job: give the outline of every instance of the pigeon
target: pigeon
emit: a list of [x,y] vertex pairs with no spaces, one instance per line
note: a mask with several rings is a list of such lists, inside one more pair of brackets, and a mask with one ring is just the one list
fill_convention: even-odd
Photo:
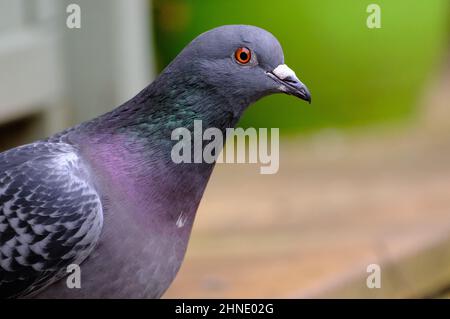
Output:
[[[262,97],[276,93],[285,93],[310,102],[312,98],[307,88],[284,62],[283,50],[279,42],[271,33],[258,27],[245,25],[226,25],[205,32],[189,43],[155,80],[131,99],[110,112],[44,139],[0,153],[0,298],[160,298],[174,279],[183,261],[196,212],[215,163],[174,163],[171,157],[171,150],[175,142],[171,138],[171,132],[180,127],[192,128],[194,120],[201,120],[204,127],[214,127],[222,131],[234,127],[246,108]],[[69,285],[72,267],[78,267],[79,285]]]

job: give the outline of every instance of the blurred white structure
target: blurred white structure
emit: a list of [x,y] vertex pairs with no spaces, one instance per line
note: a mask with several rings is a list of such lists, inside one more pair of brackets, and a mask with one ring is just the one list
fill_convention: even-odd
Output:
[[[153,72],[151,42],[151,13],[148,0],[74,0],[70,1],[44,0],[0,0],[0,125],[33,114],[43,114],[40,118],[45,134],[50,134],[67,126],[93,117],[109,110],[131,97],[149,83]],[[67,16],[66,7],[73,2],[81,6],[81,29],[69,29],[66,25]]]

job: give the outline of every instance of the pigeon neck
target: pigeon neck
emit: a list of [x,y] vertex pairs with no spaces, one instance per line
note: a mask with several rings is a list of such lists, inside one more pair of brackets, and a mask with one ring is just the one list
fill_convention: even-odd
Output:
[[194,76],[178,76],[170,71],[163,72],[159,78],[132,99],[111,112],[97,118],[80,126],[74,131],[82,133],[74,136],[76,140],[87,138],[92,141],[94,145],[110,145],[108,149],[114,150],[121,149],[132,155],[131,167],[126,167],[125,170],[131,170],[135,163],[139,163],[138,173],[141,179],[148,175],[149,169],[156,166],[176,177],[173,181],[165,180],[165,184],[189,183],[196,178],[200,184],[207,181],[214,165],[206,163],[181,165],[173,163],[171,152],[178,140],[172,140],[172,133],[179,128],[185,128],[193,134],[194,130],[194,121],[202,121],[202,130],[213,127],[221,130],[225,136],[226,129],[234,127],[238,121],[244,107],[233,108],[230,101],[213,87],[205,83]]
[[234,127],[240,117],[240,112],[235,112],[230,106],[230,102],[213,88],[196,79],[176,77],[176,81],[167,79],[164,73],[159,79],[142,91],[138,95],[115,110],[94,120],[80,126],[68,136],[78,145],[86,145],[85,141],[90,141],[83,151],[102,180],[98,183],[106,195],[113,191],[119,194],[127,194],[122,201],[131,207],[138,207],[134,211],[142,212],[143,216],[138,216],[143,225],[150,221],[161,220],[158,224],[162,227],[166,224],[165,220],[169,219],[172,226],[181,223],[180,218],[186,226],[182,228],[185,236],[188,236],[196,211],[215,163],[175,163],[171,157],[172,148],[178,141],[172,139],[172,133],[175,129],[183,127],[194,133],[194,120],[201,120],[203,129],[214,127],[225,132],[227,128]]
[[178,76],[168,70],[151,84],[132,99],[111,112],[100,117],[88,124],[90,128],[103,133],[108,132],[112,133],[125,132],[154,140],[170,140],[172,131],[177,128],[184,127],[189,129],[193,128],[194,120],[201,120],[204,128],[214,127],[223,130],[235,126],[243,111],[249,103],[242,101],[235,103],[212,86],[205,83],[200,79],[192,75]]

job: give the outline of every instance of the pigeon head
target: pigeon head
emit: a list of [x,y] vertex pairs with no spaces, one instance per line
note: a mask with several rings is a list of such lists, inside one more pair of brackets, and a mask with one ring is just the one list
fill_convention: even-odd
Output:
[[190,77],[184,81],[201,82],[212,88],[230,103],[235,105],[246,106],[262,97],[275,93],[283,93],[295,96],[306,101],[311,102],[311,96],[306,86],[299,80],[294,71],[284,64],[284,56],[282,48],[277,39],[270,33],[258,27],[242,25],[228,25],[216,28],[199,35],[181,52],[168,68],[169,72],[173,75],[175,69]]

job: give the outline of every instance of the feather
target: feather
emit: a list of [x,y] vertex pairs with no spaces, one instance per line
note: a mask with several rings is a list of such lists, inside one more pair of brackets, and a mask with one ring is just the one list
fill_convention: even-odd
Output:
[[68,144],[62,143],[38,142],[0,153],[0,298],[22,297],[34,294],[66,275],[66,267],[71,264],[80,264],[89,254],[95,246],[101,232],[103,220],[102,206],[100,198],[91,182],[88,170],[78,155],[76,149]]

